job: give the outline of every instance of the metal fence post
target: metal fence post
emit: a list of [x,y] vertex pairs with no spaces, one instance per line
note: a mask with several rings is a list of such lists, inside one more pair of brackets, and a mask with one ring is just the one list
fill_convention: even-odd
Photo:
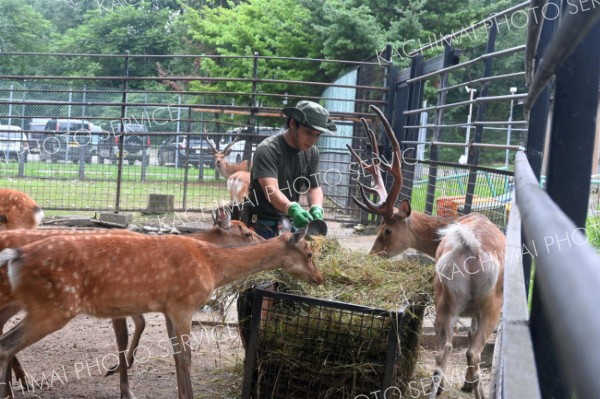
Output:
[[[431,163],[429,167],[427,191],[425,203],[425,213],[432,214],[433,210],[435,195],[435,191],[437,176],[437,165],[439,149],[437,145],[433,144],[432,143],[429,156]],[[446,105],[447,90],[443,90],[447,87],[448,77],[448,72],[443,72],[441,75],[439,91],[438,92],[438,99],[437,106]],[[443,124],[443,119],[444,109],[436,109],[435,122],[436,126],[433,136],[432,141],[435,142],[441,141],[441,135],[442,129],[439,125]],[[449,45],[445,43],[444,50],[444,58],[442,68],[447,68],[453,64],[454,52],[453,48]]]
[[[527,157],[534,174],[539,181],[541,177],[542,166],[543,162],[543,155],[546,138],[547,126],[547,122],[550,106],[550,85],[547,85],[530,109],[529,122],[526,149]],[[535,65],[538,66],[546,49],[552,38],[558,22],[556,18],[544,20],[535,54]],[[524,254],[523,258],[524,276],[526,292],[529,292],[532,264],[532,258],[530,254]],[[553,3],[558,7],[559,0],[550,0],[549,3]]]
[[124,126],[124,120],[127,114],[127,101],[129,70],[129,51],[126,51],[124,57],[124,75],[122,97],[121,115],[120,124],[118,156],[117,180],[115,206],[115,212],[118,212],[120,208],[120,202],[122,181],[123,163]]
[[[469,168],[469,175],[464,207],[464,213],[467,214],[471,212],[472,203],[477,177],[477,171],[473,166],[478,166],[479,162],[479,156],[480,150],[478,146],[470,149],[467,163],[472,166]],[[486,49],[486,54],[494,53],[495,45],[498,29],[496,19],[492,18],[491,26],[489,31]],[[489,57],[484,62],[484,70],[483,77],[486,78],[492,76],[492,67],[493,57]],[[485,120],[487,105],[486,101],[479,104],[477,114],[477,121],[480,122]],[[474,143],[481,143],[484,129],[483,125],[478,124],[476,128]],[[487,83],[483,83],[480,93],[480,97],[487,97],[489,86]]]
[[[412,194],[415,166],[415,162],[403,162],[402,172],[403,176],[403,186],[401,190],[401,196],[405,198],[411,198]],[[409,85],[408,104],[407,110],[412,110],[420,108],[423,100],[424,80],[419,80]],[[423,56],[419,54],[413,57],[411,67],[410,78],[419,77],[422,73]],[[403,141],[409,141],[413,142],[418,140],[418,131],[415,129],[408,129],[404,128]],[[405,121],[405,126],[416,126],[420,124],[420,114],[410,114]],[[403,158],[416,159],[416,148],[411,146],[403,148]]]

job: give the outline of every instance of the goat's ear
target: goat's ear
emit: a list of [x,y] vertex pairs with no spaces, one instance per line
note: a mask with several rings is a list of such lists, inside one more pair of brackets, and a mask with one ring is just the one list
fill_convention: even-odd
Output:
[[214,216],[214,224],[225,230],[229,230],[231,226],[231,216],[229,212],[225,209],[223,208],[218,208],[215,212],[213,216]]
[[411,207],[410,202],[406,199],[405,199],[400,202],[398,209],[398,213],[401,217],[406,218],[410,217],[411,211]]

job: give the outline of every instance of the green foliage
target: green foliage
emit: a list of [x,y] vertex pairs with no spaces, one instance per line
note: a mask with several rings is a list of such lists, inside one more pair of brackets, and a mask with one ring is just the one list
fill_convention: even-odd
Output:
[[[0,0],[0,51],[5,52],[19,52],[23,51],[30,52],[46,51],[48,43],[53,36],[54,32],[54,27],[37,11],[32,7],[19,0]],[[34,59],[0,55],[0,72],[10,74],[33,74],[39,66],[39,61]]]
[[593,214],[587,217],[586,224],[586,231],[587,237],[591,245],[600,251],[600,214]]
[[[247,55],[246,59],[229,59],[225,58],[211,59],[203,58],[199,67],[198,74],[210,77],[252,78],[254,60],[253,55],[266,56],[313,58],[321,56],[320,48],[313,31],[309,30],[311,16],[308,11],[293,0],[283,0],[275,2],[267,0],[252,0],[230,8],[213,8],[205,7],[199,10],[186,8],[183,19],[188,29],[189,41],[202,53],[224,55]],[[265,79],[304,81],[319,81],[321,72],[310,68],[308,63],[300,61],[258,59],[258,77]],[[251,92],[251,82],[230,82],[211,83],[197,82],[190,83],[191,89],[201,91]],[[321,89],[283,83],[268,85],[268,92],[283,94],[290,92],[300,95],[317,95]],[[247,104],[251,99],[246,95],[226,95],[221,99],[229,104]],[[264,97],[259,100],[263,106],[281,107],[281,98]]]
[[[151,3],[143,2],[136,6],[124,5],[109,11],[97,10],[88,11],[84,17],[84,23],[73,29],[68,30],[56,44],[56,51],[65,52],[76,48],[79,52],[95,54],[124,54],[127,50],[132,54],[170,54],[173,49],[178,47],[176,21],[170,21],[172,11],[166,8],[157,10],[153,9]],[[124,71],[124,58],[109,58],[102,60],[81,57],[68,59],[65,63],[58,63],[55,68],[65,69],[75,76],[87,76],[102,75],[107,76],[122,75]],[[156,60],[149,58],[131,60],[129,67],[131,76],[153,76],[157,75],[156,66]],[[115,85],[120,84],[116,80]]]

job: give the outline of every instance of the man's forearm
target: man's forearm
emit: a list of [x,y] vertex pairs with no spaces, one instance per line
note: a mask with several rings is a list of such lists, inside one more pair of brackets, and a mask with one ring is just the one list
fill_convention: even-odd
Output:
[[307,195],[309,206],[318,205],[318,206],[322,206],[324,197],[321,187],[315,187],[317,188],[313,188],[308,191]]

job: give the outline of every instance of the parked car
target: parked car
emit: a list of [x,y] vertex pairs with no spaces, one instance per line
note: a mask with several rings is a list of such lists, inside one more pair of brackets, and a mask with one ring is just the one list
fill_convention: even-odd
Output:
[[64,161],[78,163],[82,156],[85,163],[91,163],[92,157],[92,146],[91,123],[85,120],[67,119],[51,119],[46,122],[45,132],[53,132],[45,135],[41,142],[39,142],[40,160],[44,162],[48,161],[53,162]]
[[32,118],[28,130],[32,131],[29,135],[29,151],[32,153],[39,153],[43,141],[47,134],[42,133],[45,129],[47,122],[52,118]]
[[[141,162],[145,154],[149,157],[149,149],[151,145],[150,136],[142,133],[149,133],[146,125],[129,123],[124,125],[124,131],[125,133],[123,145],[123,161],[133,165],[137,160]],[[119,155],[119,143],[120,135],[118,131],[113,131],[113,135],[109,135],[100,137],[97,148],[98,163],[103,164],[105,159],[111,160],[111,162],[116,163]]]
[[[257,127],[253,137],[252,138],[252,155],[258,145],[258,144],[268,137],[277,134],[281,132],[281,128],[275,127]],[[244,153],[246,145],[246,139],[240,139],[231,147],[231,151],[226,158],[228,163],[240,163],[244,158]],[[224,148],[229,143],[238,135],[241,134],[245,135],[249,134],[247,128],[242,129],[239,128],[233,129],[226,132],[226,139],[220,142],[220,148]]]
[[26,163],[29,144],[27,135],[25,134],[19,126],[9,125],[0,125],[0,162],[20,161],[21,157]]
[[[171,136],[159,146],[157,156],[159,165],[163,166],[171,164],[176,167],[180,167],[184,165],[187,158],[187,163],[198,167],[201,163],[206,166],[210,167],[214,167],[214,155],[212,154],[211,147],[204,136],[198,135],[194,135],[190,136],[189,148],[187,145],[187,135],[185,136]],[[211,143],[214,147],[214,144],[211,139]],[[185,151],[187,147],[190,151]]]

